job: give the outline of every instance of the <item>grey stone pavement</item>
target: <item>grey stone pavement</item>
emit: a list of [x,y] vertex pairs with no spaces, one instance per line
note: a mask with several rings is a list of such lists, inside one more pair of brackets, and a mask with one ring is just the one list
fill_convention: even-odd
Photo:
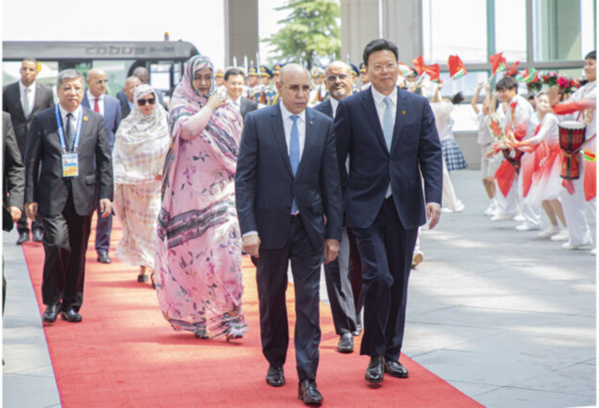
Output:
[[[420,240],[426,259],[411,275],[404,353],[486,407],[569,407],[596,406],[596,258],[587,250],[563,251],[558,243],[538,239],[535,232],[517,232],[515,220],[493,223],[482,214],[487,203],[479,172],[467,170],[451,173],[456,193],[466,206],[464,212],[442,215],[441,224],[432,231],[424,230]],[[3,327],[3,407],[19,408],[61,407],[38,308],[21,249],[15,243],[15,232],[2,235],[8,291]],[[323,279],[321,292],[322,300],[328,301]],[[594,231],[596,220],[589,218]]]

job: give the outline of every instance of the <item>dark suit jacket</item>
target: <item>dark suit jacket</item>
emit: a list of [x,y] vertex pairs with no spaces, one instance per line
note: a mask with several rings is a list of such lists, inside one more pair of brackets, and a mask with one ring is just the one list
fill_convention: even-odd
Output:
[[[261,249],[279,249],[286,245],[291,220],[290,211],[294,196],[307,235],[314,249],[321,250],[325,239],[341,239],[342,215],[341,194],[332,121],[325,116],[309,108],[306,109],[306,124],[305,145],[295,178],[292,173],[285,136],[280,106],[279,104],[249,113],[245,121],[238,158],[236,178],[236,205],[242,234],[252,231],[257,231],[261,240]],[[325,227],[324,218],[325,214],[328,220]]]
[[25,151],[27,144],[27,139],[29,128],[35,114],[43,110],[54,106],[53,95],[52,89],[46,85],[40,83],[36,81],[36,87],[34,104],[32,112],[28,119],[26,118],[21,104],[20,95],[19,81],[6,86],[3,91],[3,111],[9,113],[11,117],[12,123],[16,138],[22,158],[24,157]]
[[[120,102],[115,98],[108,95],[104,95],[104,119],[105,127],[109,143],[111,153],[115,143],[115,135],[122,118]],[[87,96],[87,92],[85,92],[83,100],[81,104],[84,107],[93,110],[93,107],[91,106]]]
[[[368,228],[373,222],[384,200],[388,185],[391,184],[394,201],[399,217],[405,229],[415,229],[426,222],[425,201],[441,203],[442,189],[442,152],[433,114],[427,99],[398,88],[396,119],[392,144],[390,152],[387,148],[371,89],[361,92],[341,100],[336,113],[335,128],[340,170],[345,189],[346,212],[347,226],[351,228]],[[345,162],[348,152],[350,156],[350,174],[346,177]],[[420,171],[424,180],[424,198]]]
[[[25,179],[25,173],[24,168],[9,114],[3,111],[2,121],[3,123],[3,140],[2,144],[3,162],[3,179],[4,183],[3,192],[3,209],[10,207],[17,207],[23,211]],[[13,226],[13,222],[9,212],[3,210],[3,230],[10,231]]]
[[129,106],[128,102],[121,104],[121,119],[123,119],[127,117],[131,112],[131,108]]
[[242,96],[241,98],[240,105],[240,113],[243,119],[245,120],[246,115],[249,113],[258,109],[258,103]]
[[333,119],[333,115],[332,106],[330,99],[328,99],[324,101],[315,106],[314,107],[315,110],[320,112],[326,115],[332,119]]
[[[26,179],[25,202],[38,202],[38,213],[43,216],[52,216],[61,213],[68,197],[68,184],[71,183],[74,204],[78,215],[83,216],[90,215],[93,211],[97,202],[95,198],[96,184],[98,184],[99,198],[113,199],[113,175],[110,149],[102,116],[86,108],[82,112],[83,117],[78,155],[79,165],[79,176],[67,179],[62,177],[62,151],[58,134],[58,126],[55,114],[55,109],[51,108],[39,113],[32,122],[25,157]],[[96,165],[97,170],[94,169],[94,158]],[[35,177],[40,174],[39,179]]]

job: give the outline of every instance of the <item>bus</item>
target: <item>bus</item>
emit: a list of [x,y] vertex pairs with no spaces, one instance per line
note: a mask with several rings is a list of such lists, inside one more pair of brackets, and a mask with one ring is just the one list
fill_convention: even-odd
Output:
[[120,42],[102,41],[79,42],[75,41],[41,41],[37,42],[3,41],[3,86],[19,79],[18,69],[22,60],[26,58],[36,58],[41,69],[37,79],[55,88],[58,72],[68,68],[76,69],[85,75],[90,68],[99,68],[106,72],[108,80],[107,94],[114,96],[121,90],[127,77],[131,75],[135,68],[142,66],[148,69],[151,84],[163,93],[166,103],[170,98],[172,92],[181,79],[186,60],[200,53],[193,44],[183,41],[169,41],[166,33],[164,41],[124,41]]

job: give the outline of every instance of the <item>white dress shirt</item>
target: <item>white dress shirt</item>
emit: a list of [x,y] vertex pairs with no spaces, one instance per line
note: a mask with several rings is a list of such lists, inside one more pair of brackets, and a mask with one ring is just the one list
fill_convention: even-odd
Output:
[[[82,113],[82,108],[80,104],[72,113],[71,121],[73,128],[76,133],[77,130],[77,124],[79,117]],[[61,117],[62,122],[65,141],[66,142],[67,117],[65,116],[70,112],[66,111],[59,103],[59,109]],[[73,138],[75,138],[76,134],[77,133],[73,134]]]
[[105,112],[104,105],[104,94],[101,95],[97,98],[91,94],[89,90],[88,89],[87,94],[88,100],[90,104],[90,108],[93,112],[94,110],[95,104],[95,100],[98,99],[98,103],[100,112],[99,112],[103,117]]
[[332,97],[330,97],[332,112],[333,119],[335,119],[336,115],[336,112],[338,107],[339,101]]
[[24,107],[25,103],[24,99],[27,95],[29,111],[24,113],[26,117],[30,116],[33,110],[35,101],[36,88],[36,84],[35,80],[28,88],[20,81],[19,82],[20,96],[21,106]]
[[[387,97],[379,92],[373,87],[371,87],[372,92],[375,103],[375,105],[379,119],[380,124],[382,129],[384,129],[383,118],[388,105],[383,101]],[[392,92],[392,93],[388,95],[392,103],[391,108],[393,121],[393,125],[395,125],[395,121],[397,102],[397,87],[395,87]]]
[[[290,135],[293,122],[290,116],[295,115],[286,109],[283,103],[279,103],[281,109],[284,129],[285,133],[285,138],[287,146],[287,152],[289,155],[290,149]],[[305,141],[305,131],[306,127],[305,122],[305,110],[298,114],[297,124],[299,136],[299,161],[301,162]]]
[[238,112],[240,112],[240,108],[241,96],[234,100],[229,97],[230,100],[232,105],[236,108]]

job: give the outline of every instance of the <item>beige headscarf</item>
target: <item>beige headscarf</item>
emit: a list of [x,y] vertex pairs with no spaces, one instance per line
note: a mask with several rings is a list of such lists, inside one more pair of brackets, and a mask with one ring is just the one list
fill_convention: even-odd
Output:
[[[155,90],[149,85],[145,84],[138,87],[134,94],[134,106],[132,111],[121,123],[115,137],[115,144],[113,152],[114,184],[139,184],[154,181],[157,175],[161,174],[166,154],[170,144],[170,137],[167,120],[167,111],[160,105]],[[152,92],[156,100],[153,111],[150,115],[144,115],[137,104],[138,99]]]

